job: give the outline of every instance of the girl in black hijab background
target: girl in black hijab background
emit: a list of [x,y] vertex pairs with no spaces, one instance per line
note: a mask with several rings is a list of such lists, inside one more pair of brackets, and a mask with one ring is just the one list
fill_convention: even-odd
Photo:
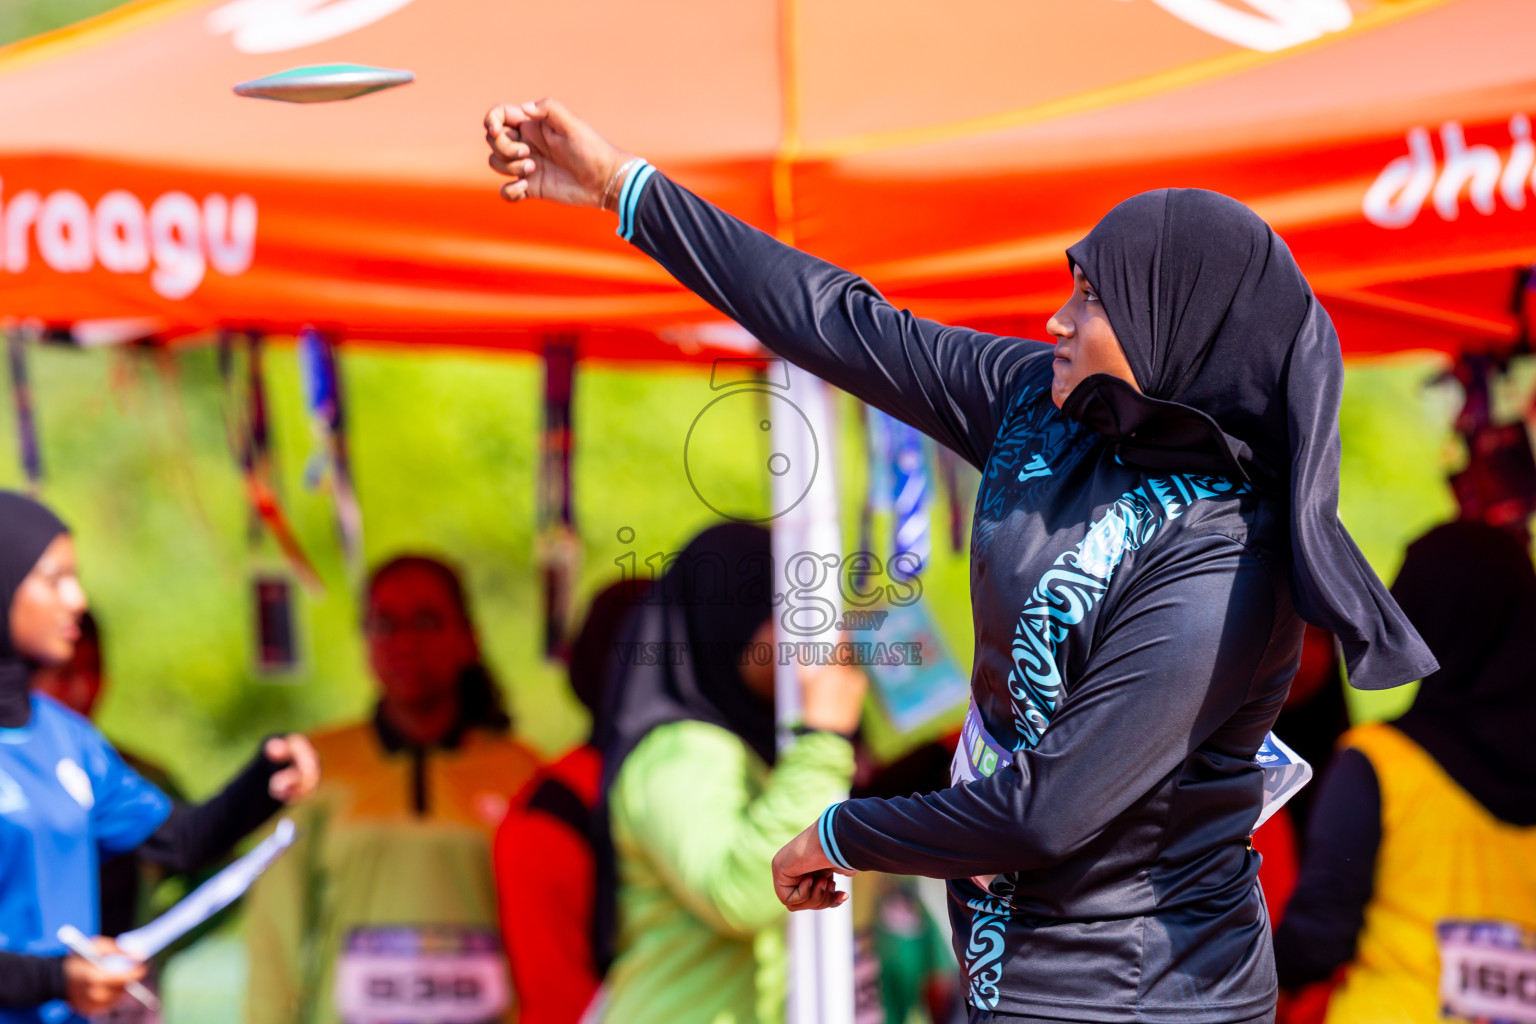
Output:
[[737,735],[766,764],[775,760],[775,729],[771,686],[747,649],[772,617],[776,583],[768,531],[745,523],[712,527],[694,538],[676,558],[634,619],[621,644],[651,645],[652,663],[632,666],[612,693],[612,707],[597,739],[604,756],[605,789],[616,777],[629,753],[655,728],[677,721],[702,721]]
[[[1536,936],[1536,687],[1536,572],[1528,552],[1512,534],[1479,522],[1457,522],[1435,528],[1410,546],[1392,591],[1442,666],[1424,679],[1410,709],[1391,724],[1369,724],[1350,731],[1318,793],[1301,877],[1275,941],[1280,978],[1288,988],[1325,980],[1346,964],[1347,971],[1329,1006],[1329,1022],[1382,1021],[1429,1024],[1443,1016],[1524,1020],[1536,1004],[1536,989],[1519,981],[1522,949],[1528,973],[1536,968],[1528,938],[1505,950],[1499,935]],[[1494,1005],[1467,1006],[1468,997],[1492,998]],[[1464,933],[1446,923],[1465,922]]]
[[[597,848],[607,841],[607,825],[598,830],[595,817],[602,787],[602,755],[595,742],[604,729],[604,690],[618,661],[617,643],[625,622],[642,604],[649,589],[648,580],[619,579],[593,595],[581,627],[569,646],[568,677],[571,691],[592,717],[588,739],[543,767],[514,802],[496,832],[493,855],[502,933],[517,999],[519,1024],[569,1024],[580,1019],[601,985],[598,954],[594,951]],[[614,908],[612,850],[604,849],[606,959],[611,959],[611,929]]]
[[1338,635],[1353,686],[1382,689],[1422,677],[1435,663],[1337,519],[1342,358],[1337,336],[1283,242],[1258,216],[1229,198],[1201,190],[1161,189],[1119,203],[1068,255],[1073,295],[1047,325],[1056,345],[937,324],[893,307],[861,278],[785,246],[700,199],[604,140],[554,101],[492,108],[484,124],[505,199],[540,197],[617,211],[620,234],[778,354],[931,435],[983,471],[973,528],[971,591],[976,635],[971,707],[949,789],[906,798],[851,800],[831,808],[774,858],[774,886],[791,910],[834,906],[831,871],[878,870],[948,879],[957,953],[966,971],[972,1020],[1230,1023],[1272,1019],[1277,991],[1267,917],[1248,840],[1263,803],[1262,771],[1253,760],[1283,702],[1298,661],[1303,619]]
[[[39,666],[67,662],[80,635],[78,620],[86,607],[69,530],[52,512],[26,496],[0,490],[0,603],[7,627],[0,631],[0,1021],[57,1024],[106,1009],[122,998],[126,983],[143,975],[142,967],[121,975],[96,968],[77,955],[68,955],[56,932],[67,924],[90,936],[99,932],[98,862],[101,856],[134,850],[176,872],[191,872],[218,858],[283,804],[307,797],[318,781],[319,765],[307,740],[298,734],[268,739],[252,763],[216,796],[202,805],[177,805],[126,765],[93,725],[48,697],[29,692],[30,677]],[[98,950],[115,950],[110,940],[96,939]]]
[[776,752],[774,703],[776,574],[767,530],[737,523],[708,528],[685,547],[623,627],[597,741],[603,757],[604,800],[598,821],[608,826],[609,841],[597,843],[600,863],[596,918],[600,961],[611,959],[605,1020],[630,1024],[704,1024],[777,1020],[784,996],[784,911],[766,884],[772,854],[808,819],[848,791],[853,769],[852,733],[858,722],[866,684],[858,670],[832,665],[802,674],[803,734],[789,750]]

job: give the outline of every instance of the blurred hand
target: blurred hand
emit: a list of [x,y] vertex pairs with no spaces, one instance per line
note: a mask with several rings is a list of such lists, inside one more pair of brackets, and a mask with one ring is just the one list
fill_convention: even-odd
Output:
[[848,899],[847,893],[836,891],[834,873],[844,873],[834,868],[822,849],[816,825],[812,824],[781,849],[772,860],[772,875],[776,894],[782,903],[791,911],[824,909],[839,906]]
[[867,678],[862,670],[853,666],[833,665],[800,665],[798,672],[801,689],[802,721],[807,728],[852,734],[858,726],[868,685]]
[[[568,112],[558,101],[547,99],[518,105],[504,104],[492,108],[485,116],[486,139],[492,150],[489,166],[512,180],[500,187],[503,198],[512,202],[532,197],[574,206],[601,206],[606,185],[630,155],[604,140],[594,129]],[[610,208],[617,202],[617,184],[608,195]]]
[[[92,964],[80,956],[72,954],[64,958],[63,970],[65,982],[66,1000],[74,1010],[83,1016],[88,1016],[108,1010],[124,998],[126,984],[142,980],[146,972],[144,964],[136,963],[129,970],[120,973],[105,970]],[[124,956],[115,941],[108,937],[98,936],[91,940],[95,950],[102,956]]]
[[303,800],[312,794],[318,785],[321,775],[319,758],[313,746],[305,735],[294,733],[281,737],[274,737],[266,741],[263,752],[269,761],[286,766],[272,775],[269,781],[269,792],[273,798],[289,805]]

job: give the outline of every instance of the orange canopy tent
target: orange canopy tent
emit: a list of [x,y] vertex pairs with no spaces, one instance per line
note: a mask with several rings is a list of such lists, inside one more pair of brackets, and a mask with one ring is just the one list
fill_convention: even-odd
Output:
[[[1527,0],[955,0],[939,5],[868,0],[586,0],[531,5],[494,0],[143,0],[95,20],[0,52],[0,313],[65,325],[104,318],[143,318],[165,335],[223,325],[290,333],[306,323],[335,328],[348,339],[533,348],[547,331],[580,328],[585,356],[676,359],[751,343],[614,234],[611,215],[499,201],[478,122],[490,103],[556,95],[614,140],[740,216],[872,279],[894,302],[941,319],[1037,335],[1066,290],[1063,250],[1121,197],[1164,184],[1215,188],[1250,203],[1287,238],[1354,353],[1513,339],[1516,268],[1536,261],[1536,157],[1526,112],[1536,112],[1536,19]],[[303,107],[234,97],[232,84],[294,66],[335,60],[413,69],[416,85],[347,102]]]

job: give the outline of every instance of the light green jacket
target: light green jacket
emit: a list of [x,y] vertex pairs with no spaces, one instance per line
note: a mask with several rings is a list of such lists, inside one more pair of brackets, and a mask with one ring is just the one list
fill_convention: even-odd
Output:
[[611,1024],[774,1024],[783,1020],[786,976],[784,925],[787,914],[773,893],[770,865],[776,852],[847,791],[853,771],[852,745],[834,734],[810,734],[781,756],[772,771],[734,733],[692,720],[654,729],[625,760],[610,796],[611,823],[619,876],[618,956],[608,976],[609,999],[604,1019]]

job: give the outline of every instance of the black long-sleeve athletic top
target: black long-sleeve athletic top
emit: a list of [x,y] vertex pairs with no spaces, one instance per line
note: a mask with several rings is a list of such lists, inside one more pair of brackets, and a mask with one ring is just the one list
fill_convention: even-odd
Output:
[[1265,908],[1255,878],[1259,859],[1247,842],[1261,805],[1261,773],[1251,760],[1279,710],[1298,660],[1302,623],[1291,606],[1285,509],[1237,482],[1195,473],[1137,471],[1123,464],[1108,438],[1062,415],[1051,402],[1052,345],[932,323],[892,307],[866,280],[772,240],[645,167],[629,177],[621,197],[620,233],[781,356],[933,436],[983,471],[973,527],[971,583],[975,637],[972,699],[989,734],[1014,754],[1014,764],[977,781],[906,799],[849,799],[824,816],[827,854],[843,867],[948,878],[958,955],[967,974],[971,1005],[988,1012],[1074,1021],[1229,1022],[1255,1017],[1274,1005],[1276,983]]

